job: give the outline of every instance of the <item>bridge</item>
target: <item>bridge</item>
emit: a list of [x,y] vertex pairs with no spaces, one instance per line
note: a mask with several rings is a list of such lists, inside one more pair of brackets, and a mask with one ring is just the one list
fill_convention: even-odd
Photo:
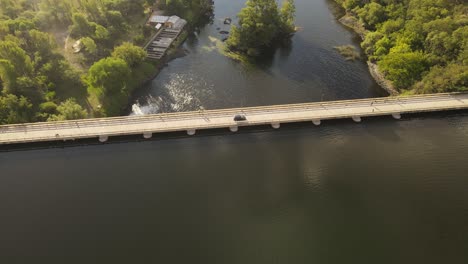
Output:
[[[221,129],[235,133],[242,127],[268,125],[275,129],[279,129],[282,123],[311,122],[318,126],[324,121],[335,119],[351,119],[357,122],[361,122],[363,118],[379,116],[392,116],[396,119],[400,119],[404,114],[468,109],[468,93],[449,93],[445,94],[422,95],[402,97],[390,97],[297,104],[268,106],[189,112],[159,114],[143,116],[134,116],[55,122],[24,124],[0,126],[0,145],[62,141],[70,141],[84,139],[95,139],[105,143],[110,137],[140,135],[146,139],[150,139],[155,133],[174,132],[184,131],[192,137],[198,130]],[[239,114],[244,115],[248,120],[238,122],[234,121],[234,116]]]

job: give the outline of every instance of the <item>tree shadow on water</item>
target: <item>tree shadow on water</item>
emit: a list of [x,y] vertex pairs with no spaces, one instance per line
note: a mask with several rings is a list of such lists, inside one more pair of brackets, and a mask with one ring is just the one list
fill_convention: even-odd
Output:
[[260,68],[264,70],[270,69],[274,63],[278,59],[283,60],[288,58],[293,48],[293,43],[292,39],[287,39],[279,42],[273,46],[265,48],[258,57],[252,58],[252,62],[256,64]]

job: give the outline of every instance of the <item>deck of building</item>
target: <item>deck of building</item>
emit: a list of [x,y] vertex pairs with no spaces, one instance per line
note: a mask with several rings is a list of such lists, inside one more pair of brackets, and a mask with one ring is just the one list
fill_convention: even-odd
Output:
[[[155,21],[159,21],[164,23],[157,23],[162,25],[161,29],[157,32],[144,48],[146,50],[148,59],[159,60],[164,57],[167,51],[175,40],[180,35],[184,28],[187,23],[186,21],[176,16],[166,17],[165,16],[166,20],[153,20]],[[163,16],[157,16],[156,18],[165,17]]]
[[[197,130],[203,130],[224,128],[228,131],[235,132],[242,127],[264,125],[270,125],[274,128],[280,128],[281,123],[310,122],[319,125],[323,120],[338,119],[346,119],[350,118],[357,122],[366,117],[391,115],[398,120],[403,114],[468,109],[468,93],[453,93],[447,94],[378,98],[285,105],[241,108],[190,112],[109,118],[43,123],[24,124],[0,126],[0,144],[16,144],[34,142],[42,142],[63,141],[95,138],[103,142],[114,136],[141,135],[145,138],[151,138],[154,133],[186,131],[188,135],[194,135]],[[238,122],[234,121],[234,116],[239,114],[244,115],[248,121]]]

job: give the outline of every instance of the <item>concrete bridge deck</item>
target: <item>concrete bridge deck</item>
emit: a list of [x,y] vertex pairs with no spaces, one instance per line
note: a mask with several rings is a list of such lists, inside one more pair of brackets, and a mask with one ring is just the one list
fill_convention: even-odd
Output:
[[[151,138],[154,133],[186,131],[188,135],[194,135],[197,130],[224,128],[235,133],[239,127],[263,125],[270,125],[274,128],[279,128],[281,123],[310,122],[319,125],[323,120],[352,118],[355,122],[361,122],[361,118],[376,116],[382,116],[391,115],[398,120],[402,114],[453,110],[468,109],[468,93],[453,93],[448,94],[425,95],[402,97],[393,97],[338,101],[283,105],[229,109],[191,112],[108,118],[58,122],[25,124],[0,126],[0,144],[16,144],[36,142],[42,142],[63,141],[94,138],[103,142],[107,141],[109,137],[129,135],[141,135],[145,138]],[[233,119],[236,114],[244,114],[248,121],[236,122]]]

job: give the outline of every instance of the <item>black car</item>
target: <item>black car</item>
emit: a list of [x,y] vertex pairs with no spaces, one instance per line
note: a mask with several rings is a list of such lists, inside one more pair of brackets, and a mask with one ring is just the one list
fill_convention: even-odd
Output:
[[245,115],[239,115],[241,114],[237,115],[234,117],[234,121],[238,121],[236,122],[242,121],[246,121],[247,119]]

